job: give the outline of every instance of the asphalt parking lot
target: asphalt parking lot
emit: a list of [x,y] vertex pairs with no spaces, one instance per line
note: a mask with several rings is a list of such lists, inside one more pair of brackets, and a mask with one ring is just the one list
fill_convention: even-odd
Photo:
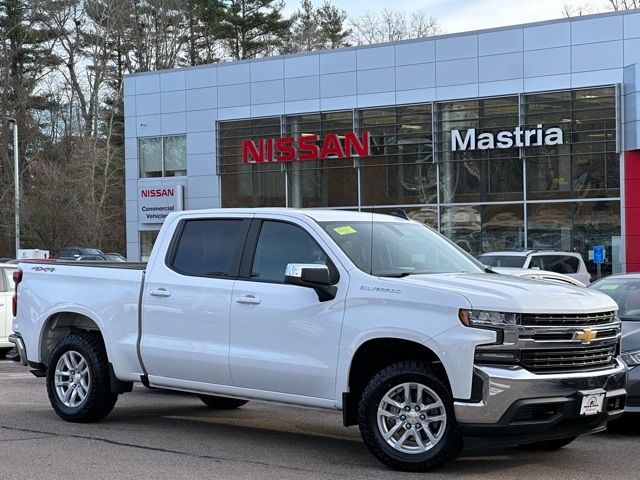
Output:
[[44,380],[33,377],[25,368],[7,361],[0,361],[0,464],[6,477],[19,479],[108,478],[198,479],[203,478],[245,479],[391,479],[423,476],[432,479],[631,479],[640,477],[640,457],[639,453],[640,423],[634,416],[616,431],[581,438],[559,452],[545,453],[523,451],[517,448],[487,449],[478,444],[468,445],[458,459],[432,474],[410,474],[390,471],[372,457],[360,439],[357,427],[343,428],[338,413],[251,402],[241,409],[228,412],[209,411],[195,396],[136,387],[132,393],[121,396],[112,414],[99,424],[72,424],[61,421],[49,406]]

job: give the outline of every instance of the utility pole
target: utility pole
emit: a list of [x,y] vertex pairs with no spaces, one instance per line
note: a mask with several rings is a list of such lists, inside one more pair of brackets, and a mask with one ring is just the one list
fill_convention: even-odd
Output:
[[18,128],[17,119],[10,117],[0,117],[8,121],[12,124],[13,136],[14,171],[15,213],[15,257],[18,259],[20,247],[20,219],[19,212],[20,202],[19,179],[19,166],[18,143]]

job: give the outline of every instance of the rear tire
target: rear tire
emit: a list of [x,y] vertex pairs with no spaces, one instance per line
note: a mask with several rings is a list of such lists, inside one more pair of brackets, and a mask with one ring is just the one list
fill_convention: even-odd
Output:
[[407,361],[394,364],[382,370],[370,380],[361,397],[358,415],[360,429],[363,440],[374,456],[384,464],[398,470],[420,472],[430,471],[440,466],[458,454],[462,448],[462,438],[455,418],[452,395],[441,379],[436,376],[428,363],[424,362]]
[[555,451],[560,449],[566,446],[576,440],[578,436],[576,436],[566,438],[544,441],[521,445],[520,448],[527,450],[536,451]]
[[199,395],[199,397],[203,403],[212,409],[220,410],[233,409],[238,408],[248,403],[248,400],[244,400],[232,398],[222,397],[210,395]]
[[111,412],[115,405],[118,395],[111,392],[110,387],[109,365],[103,341],[99,334],[91,332],[71,333],[62,339],[56,346],[51,356],[47,371],[47,390],[50,403],[57,414],[66,421],[71,422],[86,423],[99,421]]

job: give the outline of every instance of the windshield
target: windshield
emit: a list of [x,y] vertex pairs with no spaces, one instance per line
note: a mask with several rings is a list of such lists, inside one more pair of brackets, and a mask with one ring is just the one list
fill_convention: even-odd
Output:
[[321,226],[357,267],[364,272],[377,276],[402,276],[414,274],[448,273],[455,272],[484,272],[483,268],[475,259],[438,233],[420,224],[412,222],[359,222],[322,222]]
[[626,279],[615,277],[605,279],[601,280],[591,285],[590,287],[608,295],[617,303],[619,308],[618,315],[621,320],[640,321],[640,278]]
[[495,267],[523,268],[526,258],[525,256],[507,255],[481,255],[479,258],[480,262],[486,266]]

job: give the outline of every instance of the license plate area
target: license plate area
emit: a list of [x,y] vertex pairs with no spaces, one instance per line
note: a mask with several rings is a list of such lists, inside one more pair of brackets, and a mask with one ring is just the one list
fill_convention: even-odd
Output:
[[582,416],[596,415],[603,412],[606,396],[606,392],[602,389],[596,389],[598,390],[580,391],[580,409],[579,414]]

